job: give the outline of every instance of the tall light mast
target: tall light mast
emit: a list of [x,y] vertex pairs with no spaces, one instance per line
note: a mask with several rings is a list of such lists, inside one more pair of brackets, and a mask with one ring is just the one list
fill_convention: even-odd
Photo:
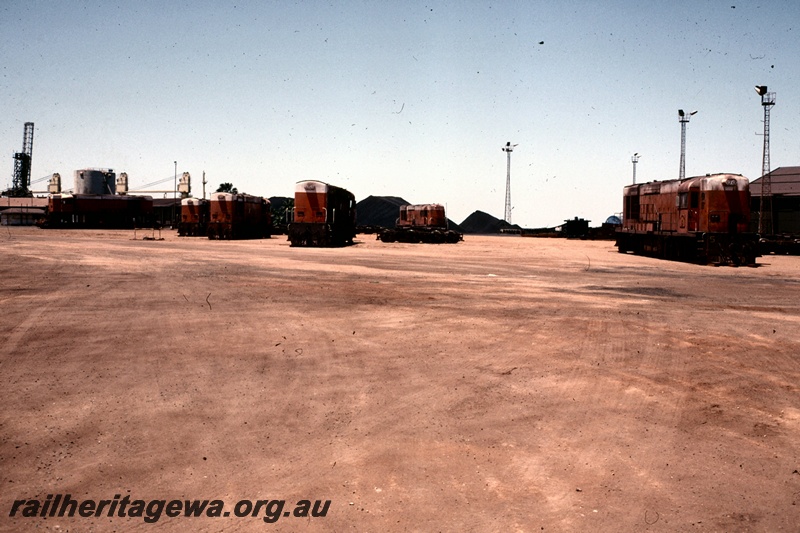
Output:
[[638,162],[640,157],[639,153],[635,153],[631,158],[631,160],[633,167],[633,176],[632,183],[636,185],[636,166]]
[[762,235],[767,234],[771,234],[773,230],[772,202],[770,166],[769,135],[770,109],[775,103],[775,92],[768,92],[767,86],[756,86],[755,90],[761,96],[762,106],[764,109],[764,126],[762,160],[761,195],[760,199],[759,216],[758,233]]
[[685,178],[685,147],[686,129],[686,125],[689,121],[691,116],[697,113],[696,110],[686,114],[682,109],[678,109],[679,121],[681,125],[681,145],[680,160],[679,179],[682,180]]
[[510,175],[511,153],[517,144],[512,145],[510,141],[501,149],[507,153],[507,178],[506,182],[505,207],[504,220],[510,224],[511,222],[512,209],[511,204]]

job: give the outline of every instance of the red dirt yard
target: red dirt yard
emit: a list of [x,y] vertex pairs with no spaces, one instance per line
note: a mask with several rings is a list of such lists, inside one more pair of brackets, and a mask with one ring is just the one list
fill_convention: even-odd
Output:
[[[340,249],[291,249],[284,237],[232,243],[164,234],[164,241],[146,241],[128,231],[74,231],[4,228],[0,234],[0,391],[0,531],[765,531],[800,531],[800,257],[764,257],[759,268],[716,268],[617,254],[612,242],[473,236],[456,245],[385,244],[361,234],[356,246]],[[10,516],[15,500],[41,500],[58,493],[79,500],[223,500],[228,517],[161,517],[153,524],[140,517],[38,517]],[[326,516],[281,516],[267,524],[263,507],[256,517],[235,517],[234,506],[242,500],[286,500],[286,513],[301,500],[331,500]]]

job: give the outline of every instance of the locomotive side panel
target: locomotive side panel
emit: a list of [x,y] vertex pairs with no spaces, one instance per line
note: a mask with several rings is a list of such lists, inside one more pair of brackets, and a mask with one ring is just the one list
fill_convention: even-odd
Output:
[[144,196],[78,194],[74,195],[52,195],[48,202],[48,211],[43,227],[90,228],[124,229],[152,225],[153,209],[152,198]]
[[353,243],[356,232],[356,216],[355,199],[354,195],[345,189],[333,186],[329,186],[328,202],[327,209],[328,218],[327,222],[330,229],[332,245],[341,246]]

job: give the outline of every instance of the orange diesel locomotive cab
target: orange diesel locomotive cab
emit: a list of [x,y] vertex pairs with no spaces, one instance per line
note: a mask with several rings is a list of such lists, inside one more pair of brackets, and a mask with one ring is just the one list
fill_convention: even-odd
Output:
[[178,228],[178,232],[179,236],[206,236],[209,216],[209,201],[204,199],[192,198],[184,198],[181,202],[181,219]]
[[295,200],[293,212],[293,219],[288,228],[288,237],[292,246],[342,246],[352,244],[355,236],[356,217],[355,196],[345,189],[319,181],[307,180],[298,182],[295,189]]
[[457,243],[463,239],[463,234],[449,229],[444,206],[437,204],[422,204],[418,205],[405,205],[400,207],[400,212],[394,229],[385,229],[378,235],[378,239],[384,242],[427,243]]
[[750,203],[749,181],[741,175],[729,174],[715,174],[681,180],[659,181],[625,186],[624,193],[623,223],[617,234],[617,245],[620,252],[633,252],[662,258],[715,263],[754,264],[757,253],[757,235],[749,233]]
[[209,204],[209,220],[207,233],[209,239],[240,239],[269,238],[271,234],[271,221],[270,202],[262,197],[244,194],[216,192],[212,194]]
[[446,229],[447,225],[444,206],[437,204],[426,204],[422,205],[408,205],[400,207],[400,216],[396,226],[417,226]]

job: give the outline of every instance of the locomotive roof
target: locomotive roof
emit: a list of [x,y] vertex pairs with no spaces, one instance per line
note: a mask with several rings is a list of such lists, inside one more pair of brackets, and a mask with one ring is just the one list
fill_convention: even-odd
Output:
[[431,204],[418,204],[401,206],[401,209],[414,209],[412,210],[421,209],[428,209],[443,208],[442,204],[433,203]]
[[181,205],[190,205],[193,203],[204,203],[208,202],[208,200],[199,198],[183,198],[181,201]]
[[243,193],[233,193],[219,192],[211,193],[210,201],[218,201],[223,198],[226,201],[232,201],[237,200],[241,198],[243,202],[248,202],[257,203],[263,201],[269,204],[269,201],[260,196],[256,196]]
[[740,191],[750,182],[742,174],[722,173],[717,174],[707,174],[703,176],[695,176],[681,179],[658,181],[658,180],[624,186],[626,193],[638,194],[633,191],[641,191],[645,194],[668,190],[687,189],[696,182],[699,181],[703,183],[703,188],[707,190],[721,188],[724,183],[731,179],[735,180]]
[[[119,199],[123,200],[144,199],[153,200],[152,196],[147,195],[109,194],[88,194],[63,193],[59,194],[53,194],[49,196],[49,198],[56,199],[67,199],[71,198],[78,199]],[[167,199],[172,203],[174,199]]]
[[303,180],[297,182],[296,185],[295,192],[305,193],[308,192],[325,193],[337,191],[342,191],[346,193],[354,199],[354,195],[349,191],[343,188],[339,187],[317,180]]

